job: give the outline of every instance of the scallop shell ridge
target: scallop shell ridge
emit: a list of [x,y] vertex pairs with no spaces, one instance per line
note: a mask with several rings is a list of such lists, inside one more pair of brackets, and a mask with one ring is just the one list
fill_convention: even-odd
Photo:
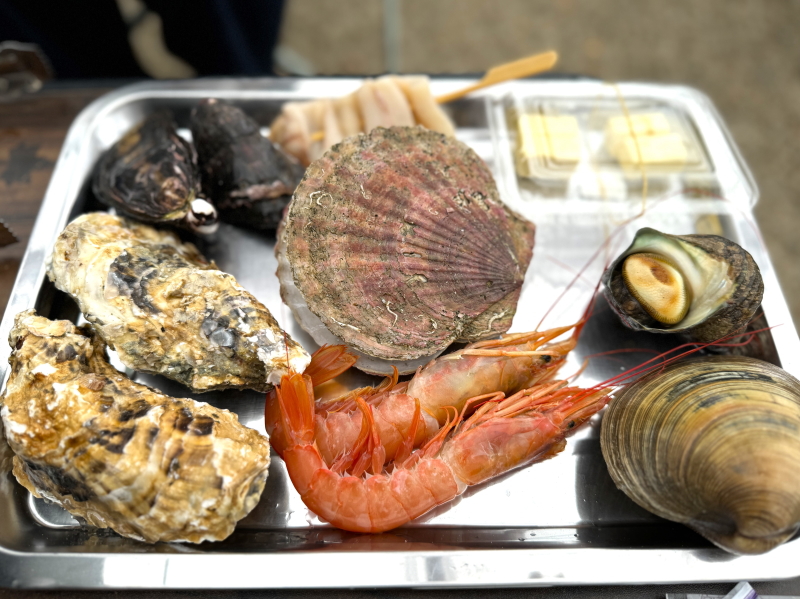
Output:
[[[333,333],[367,354],[389,359],[408,359],[431,354],[460,337],[475,319],[485,318],[489,323],[485,331],[467,331],[472,339],[494,335],[508,329],[532,250],[534,226],[510,212],[500,201],[493,179],[482,160],[465,145],[437,133],[418,128],[380,128],[369,134],[345,140],[309,167],[290,205],[284,234],[294,278],[310,307]],[[497,314],[484,315],[493,305]],[[521,230],[524,241],[514,239]],[[493,328],[491,318],[502,321]]]

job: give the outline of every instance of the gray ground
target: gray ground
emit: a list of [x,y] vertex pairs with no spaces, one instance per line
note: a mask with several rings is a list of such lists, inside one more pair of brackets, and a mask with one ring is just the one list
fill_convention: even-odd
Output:
[[[800,324],[800,278],[794,261],[800,249],[800,202],[793,199],[800,190],[800,28],[800,0],[704,0],[669,2],[662,0],[324,0],[288,0],[281,43],[305,59],[317,74],[370,74],[383,72],[394,61],[402,72],[453,73],[477,73],[493,65],[547,49],[556,49],[561,55],[557,70],[619,81],[654,81],[686,84],[698,88],[710,96],[722,114],[754,174],[761,192],[755,213],[795,320]],[[396,56],[384,52],[384,8],[397,7],[400,36]]]

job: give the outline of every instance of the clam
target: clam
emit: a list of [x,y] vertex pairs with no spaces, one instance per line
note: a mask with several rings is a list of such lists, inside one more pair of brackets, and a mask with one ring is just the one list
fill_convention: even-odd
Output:
[[605,294],[611,306],[629,328],[657,333],[682,333],[699,342],[712,342],[745,327],[761,303],[763,284],[758,267],[748,252],[735,243],[723,237],[712,235],[669,235],[650,228],[642,228],[637,233],[631,246],[616,259],[604,274]]
[[215,205],[224,221],[256,229],[275,229],[280,221],[282,213],[303,173],[303,167],[261,134],[258,123],[237,107],[216,99],[205,99],[191,113],[191,131],[197,152],[203,192]]
[[[278,243],[289,265],[282,274],[282,294],[303,327],[312,334],[313,324],[306,324],[299,313],[304,309],[317,316],[330,333],[355,349],[380,360],[411,361],[435,355],[456,340],[471,341],[495,336],[508,330],[516,308],[525,272],[532,256],[534,225],[504,207],[489,169],[471,148],[456,140],[420,127],[379,128],[344,140],[310,165],[289,204]],[[299,295],[302,302],[291,301],[290,295]]]
[[725,550],[739,554],[761,554],[793,536],[800,525],[800,477],[796,476],[800,459],[800,381],[772,364],[740,356],[714,356],[679,362],[648,375],[627,388],[611,401],[602,421],[601,446],[612,479],[633,501],[658,516],[685,524]]
[[93,179],[93,192],[100,201],[126,216],[150,223],[184,225],[199,233],[210,233],[216,230],[217,213],[213,205],[200,196],[200,183],[194,148],[178,135],[172,115],[167,111],[157,111],[130,130],[115,144],[103,153],[97,164]]

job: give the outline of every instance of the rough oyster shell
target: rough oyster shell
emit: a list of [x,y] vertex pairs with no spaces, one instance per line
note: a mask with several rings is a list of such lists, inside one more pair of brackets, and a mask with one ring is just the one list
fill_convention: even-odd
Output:
[[193,147],[178,135],[172,115],[167,111],[159,111],[152,114],[128,132],[115,144],[103,153],[97,164],[93,180],[93,192],[100,201],[127,216],[153,223],[185,224],[202,234],[215,231],[217,214],[213,206],[199,196],[200,180],[197,172],[196,157]]
[[173,234],[103,213],[93,213],[79,216],[58,236],[48,268],[48,275],[58,288],[72,296],[106,342],[116,350],[125,365],[136,370],[160,374],[181,382],[197,392],[227,388],[249,388],[267,392],[289,368],[301,373],[311,359],[303,348],[282,331],[266,307],[238,285],[233,276],[219,271],[199,254],[193,245],[183,243]]
[[[744,327],[760,305],[763,294],[763,284],[758,267],[748,252],[730,240],[716,235],[669,235],[650,228],[642,228],[637,233],[630,247],[617,258],[604,274],[605,294],[611,306],[629,328],[657,333],[682,333],[700,342],[712,342]],[[655,319],[634,296],[626,284],[622,272],[625,259],[635,254],[649,254],[662,256],[675,265],[682,281],[689,290],[690,303],[687,314],[675,324],[665,324]]]
[[19,482],[36,496],[51,500],[94,526],[111,528],[121,535],[148,542],[221,540],[231,534],[236,523],[255,507],[264,488],[270,461],[268,438],[240,424],[234,413],[188,399],[174,399],[131,381],[104,361],[104,344],[91,338],[67,321],[51,321],[30,310],[17,315],[9,340],[13,351],[10,359],[11,373],[4,396],[2,416],[8,441],[15,454],[13,472]]
[[191,113],[191,130],[197,152],[203,191],[219,210],[221,219],[234,224],[260,229],[275,229],[280,221],[282,211],[302,176],[303,168],[260,133],[259,125],[240,109],[218,99],[205,99]]
[[280,241],[284,245],[295,283],[310,309],[333,334],[364,353],[381,359],[408,360],[434,354],[456,340],[472,341],[497,335],[509,329],[532,251],[535,226],[510,211],[501,203],[493,178],[480,158],[466,144],[420,127],[376,128],[368,134],[349,138],[334,147],[307,170],[287,210]]
[[800,456],[800,382],[778,367],[752,358],[715,356],[675,363],[632,384],[611,401],[602,421],[601,446],[610,473],[617,486],[642,507],[662,517],[684,523],[727,551],[746,554],[762,553],[792,537],[800,525],[800,479],[796,474]]

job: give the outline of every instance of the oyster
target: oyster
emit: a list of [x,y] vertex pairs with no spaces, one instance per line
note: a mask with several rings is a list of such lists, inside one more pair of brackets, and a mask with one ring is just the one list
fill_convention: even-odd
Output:
[[255,507],[264,488],[270,462],[268,438],[241,424],[234,413],[188,399],[175,399],[135,383],[111,367],[104,358],[104,344],[67,321],[50,321],[31,310],[18,314],[8,341],[13,349],[10,360],[11,373],[3,399],[2,417],[8,442],[15,454],[12,471],[19,482],[36,496],[50,500],[94,526],[111,528],[121,535],[148,542],[221,540],[231,534],[236,523]]
[[[386,360],[411,360],[436,354],[456,340],[472,341],[504,333],[511,324],[527,266],[532,256],[534,225],[508,210],[499,199],[494,180],[483,162],[466,144],[420,127],[375,128],[368,134],[351,137],[338,144],[308,168],[289,205],[278,242],[289,263],[293,282],[311,313],[317,315],[328,330],[349,345],[370,356]],[[289,302],[287,286],[281,283],[281,293],[306,331],[311,327],[298,317],[298,307]]]
[[178,135],[173,118],[168,111],[159,111],[150,115],[141,123],[129,131],[115,144],[104,152],[97,164],[93,180],[93,192],[100,201],[127,216],[153,223],[183,224],[200,233],[210,233],[216,230],[217,210],[207,201],[199,197],[199,179],[194,148]]
[[713,235],[669,235],[650,228],[641,228],[630,245],[604,273],[605,294],[611,306],[629,328],[658,333],[682,333],[700,342],[712,342],[744,327],[760,305],[763,293],[763,284],[758,267],[748,252],[728,239]]
[[659,516],[685,524],[729,552],[744,554],[762,553],[792,537],[800,525],[800,478],[796,475],[800,457],[800,381],[774,365],[750,358],[715,356],[675,363],[630,385],[611,401],[602,421],[601,447],[613,481],[636,503]]
[[303,348],[282,331],[266,307],[240,287],[232,275],[221,272],[203,258],[193,245],[181,243],[175,235],[104,213],[92,213],[78,217],[58,236],[48,268],[48,275],[59,289],[71,295],[105,341],[116,351],[125,365],[136,370],[160,374],[180,382],[197,392],[228,388],[249,388],[267,392],[289,369],[301,373],[311,359]]
[[191,113],[191,130],[197,152],[203,190],[220,212],[221,219],[234,224],[260,229],[275,229],[280,221],[282,213],[303,173],[303,168],[260,133],[258,124],[237,107],[216,99],[208,99],[202,101]]

